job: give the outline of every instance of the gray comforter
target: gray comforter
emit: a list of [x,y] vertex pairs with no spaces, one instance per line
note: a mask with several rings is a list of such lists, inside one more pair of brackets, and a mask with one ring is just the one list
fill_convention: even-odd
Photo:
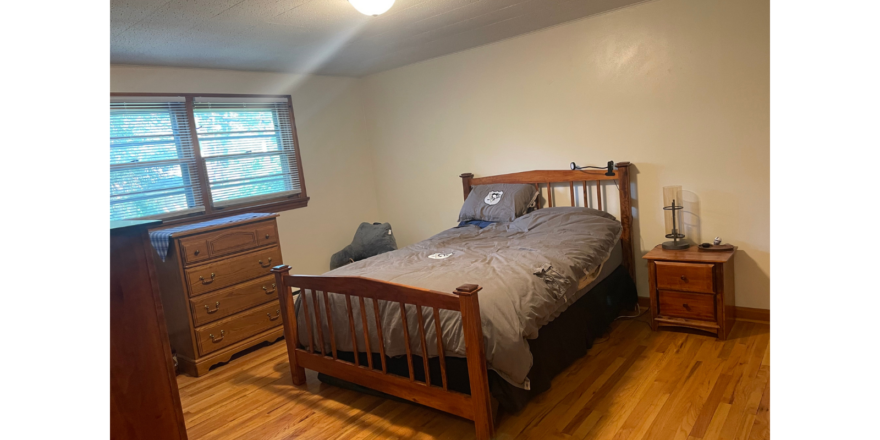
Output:
[[[513,385],[528,389],[529,385],[527,375],[533,363],[527,340],[536,338],[541,327],[555,318],[577,299],[578,290],[597,276],[620,236],[621,225],[611,214],[587,208],[560,207],[540,209],[509,222],[493,224],[483,229],[473,226],[454,228],[402,249],[375,256],[325,273],[334,276],[361,276],[450,293],[458,286],[469,283],[480,285],[479,301],[488,366]],[[399,305],[379,301],[386,355],[391,356],[405,355],[405,347]],[[465,349],[460,313],[443,310],[440,315],[445,355],[465,357]],[[353,351],[344,295],[330,294],[330,299],[337,350]],[[429,357],[438,356],[432,309],[423,308]],[[407,312],[412,354],[421,354],[415,306],[407,305]],[[376,353],[378,345],[372,301],[366,299],[367,317],[372,349]],[[300,300],[304,295],[300,295],[296,302],[300,343],[307,345],[308,336]],[[358,340],[358,351],[365,351],[358,301],[353,299],[352,306]],[[314,305],[309,294],[307,301],[313,318]],[[321,317],[327,316],[319,295]],[[330,351],[329,340],[325,340],[325,350]],[[324,335],[330,333],[324,321]]]

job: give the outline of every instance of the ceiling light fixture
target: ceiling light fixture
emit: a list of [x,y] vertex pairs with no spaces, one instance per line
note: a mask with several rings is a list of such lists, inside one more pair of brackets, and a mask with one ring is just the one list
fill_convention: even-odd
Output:
[[393,6],[395,0],[349,0],[349,3],[358,11],[365,15],[377,16],[386,12]]

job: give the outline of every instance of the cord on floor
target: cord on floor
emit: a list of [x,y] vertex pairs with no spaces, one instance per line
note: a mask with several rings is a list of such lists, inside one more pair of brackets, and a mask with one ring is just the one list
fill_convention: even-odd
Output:
[[[614,319],[614,321],[621,319],[635,319],[640,317],[645,314],[649,310],[642,311],[639,304],[637,302],[637,313],[634,315],[621,315]],[[610,336],[601,339],[597,339],[593,341],[593,345],[601,344],[607,342],[610,338]],[[641,320],[637,320],[637,322],[642,322],[650,327],[650,323]]]

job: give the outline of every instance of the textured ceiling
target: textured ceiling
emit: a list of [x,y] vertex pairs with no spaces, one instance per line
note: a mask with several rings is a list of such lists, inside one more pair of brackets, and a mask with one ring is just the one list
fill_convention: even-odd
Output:
[[344,0],[111,0],[111,63],[310,73],[329,75],[362,76],[497,41],[557,24],[639,2],[644,0],[397,0],[389,12],[377,17],[363,16]]

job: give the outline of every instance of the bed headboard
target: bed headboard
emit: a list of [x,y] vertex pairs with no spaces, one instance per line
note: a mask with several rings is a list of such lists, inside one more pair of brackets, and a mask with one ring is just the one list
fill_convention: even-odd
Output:
[[622,224],[621,241],[623,256],[623,264],[635,281],[634,244],[632,222],[632,207],[629,170],[630,162],[620,162],[615,164],[617,168],[614,176],[606,176],[604,170],[538,170],[491,176],[476,177],[471,173],[461,174],[464,199],[468,199],[472,186],[497,183],[534,184],[540,195],[543,196],[542,189],[545,185],[547,189],[546,203],[548,207],[554,206],[552,184],[569,183],[571,206],[575,206],[575,183],[583,186],[584,201],[588,192],[588,187],[593,185],[596,189],[596,209],[602,210],[602,204],[601,181],[617,181],[620,205],[620,220]]

